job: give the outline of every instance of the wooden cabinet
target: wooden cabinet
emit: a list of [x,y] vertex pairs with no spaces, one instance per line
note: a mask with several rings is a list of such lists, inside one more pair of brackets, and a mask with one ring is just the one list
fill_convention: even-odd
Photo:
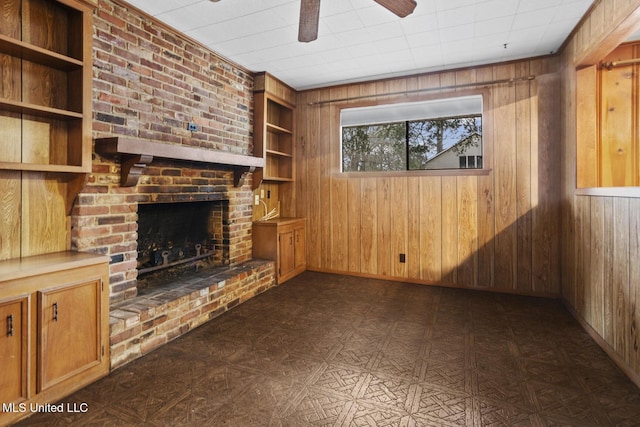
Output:
[[101,359],[100,324],[101,280],[98,278],[38,291],[38,322],[39,326],[38,351],[38,391],[45,390],[53,386],[61,381],[100,363]]
[[278,218],[272,220],[253,222],[253,257],[258,258],[276,260],[276,268],[277,282],[282,283],[306,270],[306,232],[305,228],[306,220],[302,218]]
[[28,345],[29,313],[29,295],[22,294],[0,300],[0,319],[1,323],[0,332],[0,366],[2,366],[2,375],[0,375],[0,403],[17,403],[27,400]]
[[0,317],[3,329],[0,334],[0,364],[2,371],[0,378],[0,401],[7,405],[0,414],[0,425],[8,424],[28,415],[30,404],[52,403],[109,373],[108,270],[108,257],[76,252],[60,252],[0,262]]
[[0,169],[61,172],[91,172],[91,98],[92,60],[92,6],[81,1],[67,0],[61,1],[39,0],[8,0],[3,3],[3,12],[0,18],[0,73],[4,77],[0,93],[0,127],[4,141],[0,150]]

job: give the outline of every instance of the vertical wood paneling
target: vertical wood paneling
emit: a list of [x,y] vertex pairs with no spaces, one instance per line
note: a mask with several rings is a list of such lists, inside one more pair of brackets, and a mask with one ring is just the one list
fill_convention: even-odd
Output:
[[294,183],[295,191],[295,199],[292,201],[295,211],[290,213],[293,216],[302,216],[305,211],[306,213],[307,199],[309,195],[308,186],[308,162],[310,157],[308,151],[308,145],[311,133],[309,126],[314,122],[310,119],[312,114],[311,109],[307,104],[311,102],[318,96],[317,92],[301,94],[297,101],[296,114],[295,112],[296,124],[296,150],[295,148],[296,179]]
[[[461,286],[473,287],[477,286],[478,282],[478,220],[477,216],[478,202],[478,184],[477,177],[473,176],[469,177],[457,177],[457,198],[458,238],[457,281]],[[470,69],[460,70],[455,73],[455,85],[466,85],[476,81],[476,70],[471,68]]]
[[[536,157],[532,152],[531,138],[532,130],[532,97],[530,91],[531,85],[527,81],[516,83],[515,88],[516,148],[516,205],[517,221],[516,225],[517,241],[517,285],[517,289],[529,292],[532,288],[532,253],[533,247],[532,224],[532,185],[531,181],[532,171],[532,162]],[[516,64],[516,76],[525,77],[529,75],[529,62]]]
[[630,291],[630,341],[630,363],[635,372],[640,372],[640,281],[637,279],[640,278],[640,247],[640,199],[632,199],[629,206],[630,216],[630,238],[629,247],[630,269],[629,273]]
[[586,288],[585,283],[588,283],[590,255],[589,221],[590,211],[589,198],[585,197],[576,197],[575,228],[575,246],[576,250],[575,257],[576,257],[574,265],[576,269],[575,273],[576,281],[580,286],[576,289],[575,302],[577,312],[584,318],[586,308],[585,295]]
[[66,184],[61,182],[45,173],[29,172],[23,172],[22,189],[22,222],[23,230],[21,256],[28,256],[68,250],[70,239],[68,235],[68,224],[69,218],[66,211]]
[[[10,114],[4,113],[0,118],[0,129],[2,129],[3,137],[3,141],[12,141],[12,143],[5,142],[0,145],[0,156],[4,161],[15,162],[21,162],[22,148],[22,123],[20,119],[20,114]],[[2,70],[0,67],[0,76]]]
[[[534,190],[538,191],[539,171],[535,166],[540,158],[550,159],[558,154],[547,155],[543,151],[554,145],[549,133],[539,136],[539,122],[546,119],[544,127],[556,125],[542,108],[537,109],[537,80],[531,80],[510,84],[488,85],[486,95],[487,107],[484,113],[485,164],[492,171],[478,176],[357,176],[339,177],[339,109],[351,105],[363,105],[363,96],[376,95],[375,102],[383,102],[389,92],[452,86],[543,72],[551,67],[545,59],[534,61],[385,80],[303,92],[298,100],[328,100],[353,96],[359,98],[351,102],[342,100],[312,107],[298,104],[298,114],[309,115],[299,128],[305,148],[305,167],[299,168],[297,180],[307,180],[298,189],[309,202],[297,214],[308,218],[309,234],[320,233],[309,245],[308,267],[312,269],[399,278],[469,287],[488,287],[526,292],[559,293],[559,280],[548,259],[558,242],[558,230],[557,201],[547,197],[547,209],[536,214],[545,236],[537,240],[533,237],[535,220]],[[538,252],[542,271],[537,271],[533,262]],[[406,253],[406,263],[399,263],[399,253]],[[339,220],[345,215],[349,218],[345,227]],[[542,284],[538,290],[532,285],[536,280]]]
[[613,233],[614,237],[613,268],[613,279],[614,301],[615,312],[614,317],[614,347],[627,364],[628,363],[630,354],[630,292],[629,269],[630,260],[629,257],[629,248],[630,244],[629,229],[630,222],[629,213],[629,199],[623,198],[614,198],[614,216]]
[[0,171],[0,261],[19,257],[21,248],[21,221],[22,215],[15,215],[20,212],[21,198],[21,172],[17,171]]
[[346,179],[332,179],[331,194],[333,208],[328,213],[331,217],[331,233],[332,237],[329,241],[331,245],[331,264],[336,269],[342,271],[347,271],[349,258],[348,255],[349,243],[348,241],[350,228],[349,223],[350,219],[348,201],[348,187]]
[[[599,174],[601,186],[613,186],[638,185],[635,164],[635,151],[633,146],[635,130],[634,125],[634,104],[637,100],[637,94],[634,90],[633,70],[631,66],[615,67],[611,70],[600,73],[602,92],[601,90],[600,114],[601,120],[600,131],[599,162],[600,169]],[[624,60],[633,58],[633,47],[629,45],[616,49],[615,54],[604,59],[607,61]]]
[[421,279],[431,281],[438,281],[442,280],[442,200],[442,192],[443,186],[441,177],[422,177],[420,181],[420,249],[421,259],[420,261]]
[[531,114],[535,124],[532,128],[536,136],[532,141],[531,159],[532,175],[538,178],[531,182],[533,200],[531,212],[532,222],[532,265],[533,291],[548,293],[560,288],[559,277],[560,273],[559,261],[559,244],[557,236],[560,235],[559,215],[560,199],[560,192],[558,183],[560,179],[560,128],[561,124],[559,120],[560,112],[557,96],[560,90],[560,79],[558,73],[548,73],[536,79],[532,86],[537,92],[536,102]]
[[348,222],[349,226],[348,231],[348,266],[347,270],[356,273],[361,271],[361,261],[362,255],[361,246],[362,242],[361,229],[361,210],[361,179],[349,179],[347,187],[348,195],[347,199],[348,213]]
[[361,257],[361,272],[368,274],[377,274],[378,270],[377,265],[378,256],[377,253],[378,249],[377,244],[378,239],[377,226],[377,180],[373,179],[363,179],[361,182],[361,198],[362,202],[361,207],[361,245],[360,249]]
[[[495,203],[495,198],[494,173],[478,177],[478,286],[491,288],[495,286]],[[492,108],[483,113],[484,160],[486,167],[494,169],[493,151],[495,135],[494,129],[495,125]],[[480,81],[491,81],[493,77],[493,67],[484,67],[476,70],[476,78]],[[491,99],[489,106],[494,106]]]
[[411,177],[407,179],[407,265],[407,274],[410,279],[421,279],[421,262],[422,256],[420,243],[421,219],[421,205],[425,195],[421,190],[421,179],[418,177]]
[[477,246],[477,178],[472,176],[470,177],[457,177],[457,216],[458,227],[457,240],[458,249],[457,270],[457,283],[469,287],[473,287],[477,286],[477,273],[478,269]]
[[[589,273],[587,277],[588,281],[585,284],[584,299],[585,303],[584,312],[584,317],[599,333],[603,332],[604,325],[597,322],[598,317],[597,313],[602,310],[597,306],[602,304],[603,300],[602,295],[597,299],[597,295],[602,288],[602,283],[604,275],[604,257],[602,245],[602,234],[604,231],[604,204],[601,199],[594,199],[589,201],[591,205],[589,208],[589,218],[587,226],[589,226],[589,261],[587,265],[590,265]],[[600,315],[599,319],[603,319]]]
[[[391,243],[391,275],[395,277],[407,277],[407,268],[406,257],[408,245],[408,227],[409,217],[405,214],[410,211],[408,203],[408,193],[407,178],[391,180],[391,203],[390,207],[391,235],[390,241]],[[399,257],[400,254],[405,254],[405,262],[400,264]]]
[[577,166],[577,184],[578,188],[585,188],[597,186],[599,181],[598,170],[596,166],[598,162],[598,149],[597,145],[598,137],[597,84],[597,66],[593,65],[576,71],[576,82],[577,122],[581,124],[576,129],[576,137],[578,142],[576,146]]
[[[500,85],[494,89],[494,155],[495,177],[496,226],[495,245],[496,259],[501,260],[496,265],[496,281],[500,287],[509,287],[517,290],[517,242],[516,223],[517,219],[516,202],[517,198],[516,189],[516,148],[515,144],[516,134],[515,88],[511,85]],[[514,75],[514,65],[504,65],[496,67],[494,77],[498,79],[504,79]],[[507,122],[511,126],[504,126]]]
[[613,227],[614,223],[614,206],[612,198],[602,198],[604,206],[603,243],[603,254],[604,258],[603,275],[604,307],[604,334],[603,336],[607,342],[612,343],[614,339],[615,309],[615,299],[613,269],[613,263],[615,247],[614,231]]
[[590,201],[591,205],[590,210],[590,259],[589,263],[591,267],[590,278],[586,294],[590,295],[590,298],[585,296],[586,308],[585,318],[601,336],[604,336],[604,304],[605,300],[604,291],[604,265],[605,259],[603,242],[604,238],[604,201],[600,198],[592,198]]
[[391,246],[392,242],[391,231],[391,178],[377,178],[377,228],[376,232],[377,244],[377,275],[388,276],[391,274]]
[[449,283],[458,283],[457,278],[458,256],[458,234],[457,181],[456,177],[446,176],[442,178],[442,191],[441,195],[442,201],[442,214],[441,218],[442,236],[441,246],[442,256],[442,281]]
[[[576,182],[578,188],[595,186],[599,177],[593,169],[596,147],[593,143],[598,129],[588,125],[595,121],[588,119],[597,116],[594,98],[584,100],[584,92],[595,89],[597,65],[620,43],[624,41],[637,23],[640,6],[640,0],[603,0],[596,3],[568,43],[561,59],[562,80],[560,117],[563,124],[561,139],[561,175],[560,181],[562,208],[562,250],[560,256],[562,263],[563,298],[603,340],[605,349],[620,366],[630,373],[636,384],[640,384],[640,339],[638,335],[639,319],[637,309],[639,302],[640,264],[638,223],[640,216],[640,199],[620,196],[576,195]],[[603,112],[624,115],[634,108],[612,99],[603,101]],[[620,96],[629,95],[630,86],[624,87],[630,80],[628,74],[626,83],[620,81]],[[626,173],[624,165],[616,168],[615,173]],[[626,126],[622,120],[615,128]],[[615,159],[616,154],[604,153]]]
[[[308,260],[308,265],[322,267],[322,253],[321,242],[323,231],[321,227],[324,215],[322,209],[328,199],[321,193],[321,180],[324,175],[321,163],[322,155],[326,141],[321,140],[321,132],[323,120],[329,109],[321,107],[311,106],[306,109],[307,129],[305,143],[307,158],[306,168],[296,168],[297,171],[301,171],[305,176],[297,180],[303,179],[307,184],[305,196],[306,204],[303,216],[307,219],[308,234],[307,238]],[[317,96],[316,102],[320,100],[321,96]]]
[[[332,177],[331,173],[339,162],[339,155],[336,159],[336,149],[335,145],[340,143],[335,139],[339,136],[331,132],[332,126],[336,126],[336,117],[334,108],[328,104],[322,107],[324,123],[328,123],[330,126],[322,126],[320,133],[321,140],[330,142],[322,146],[322,154],[320,157],[320,171],[329,171],[321,174],[320,187],[321,196],[320,210],[324,213],[320,215],[321,239],[320,238],[321,262],[322,268],[328,269],[332,264],[333,255],[332,252],[332,245],[331,216],[326,210],[327,202],[333,209],[334,203],[334,195],[332,191]],[[343,97],[346,93],[342,90],[330,91],[330,97]]]

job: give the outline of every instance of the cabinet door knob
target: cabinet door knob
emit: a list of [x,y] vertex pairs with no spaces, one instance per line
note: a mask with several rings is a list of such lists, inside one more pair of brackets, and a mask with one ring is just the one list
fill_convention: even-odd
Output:
[[13,320],[13,316],[12,314],[7,316],[7,336],[13,336],[14,332]]
[[53,321],[58,321],[58,303],[56,302],[52,304],[53,312]]

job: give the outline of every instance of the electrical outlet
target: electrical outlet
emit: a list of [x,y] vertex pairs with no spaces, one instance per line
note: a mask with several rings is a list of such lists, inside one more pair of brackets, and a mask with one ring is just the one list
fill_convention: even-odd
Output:
[[190,122],[188,125],[188,130],[191,131],[198,131],[198,125],[196,123]]
[[399,262],[401,263],[405,263],[406,261],[406,255],[404,253],[400,253],[402,254],[399,254]]
[[260,197],[259,195],[255,195],[254,202],[255,205],[259,205],[260,203]]

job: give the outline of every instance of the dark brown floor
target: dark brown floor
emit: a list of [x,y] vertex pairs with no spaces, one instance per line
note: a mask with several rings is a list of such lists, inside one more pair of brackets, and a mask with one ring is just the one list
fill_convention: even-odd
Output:
[[617,368],[578,325],[558,301],[369,280],[314,273],[307,273],[250,301],[67,398],[65,402],[89,405],[87,414],[38,414],[23,422],[23,426],[454,426],[543,426],[640,425],[640,392]]

